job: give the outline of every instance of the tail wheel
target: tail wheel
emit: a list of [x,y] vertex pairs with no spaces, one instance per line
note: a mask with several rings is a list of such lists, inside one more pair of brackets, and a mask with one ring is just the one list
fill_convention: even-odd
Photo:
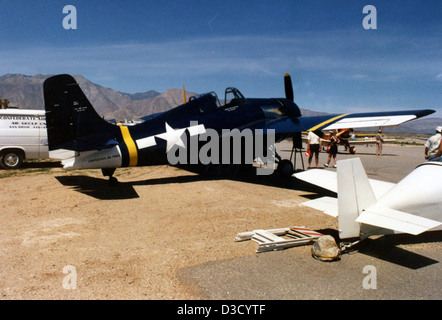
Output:
[[22,152],[16,151],[8,151],[3,154],[3,155],[0,160],[0,165],[2,168],[7,170],[16,169],[20,168],[23,162],[24,156]]

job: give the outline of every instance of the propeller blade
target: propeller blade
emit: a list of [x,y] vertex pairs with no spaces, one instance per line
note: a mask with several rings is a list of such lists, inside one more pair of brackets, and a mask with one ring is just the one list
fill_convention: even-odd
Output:
[[294,101],[294,97],[293,88],[292,84],[291,77],[287,72],[284,77],[284,83],[285,89],[286,99],[293,101]]

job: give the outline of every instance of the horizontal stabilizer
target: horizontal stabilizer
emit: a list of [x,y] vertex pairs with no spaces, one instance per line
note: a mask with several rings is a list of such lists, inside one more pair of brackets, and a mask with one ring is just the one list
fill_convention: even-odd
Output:
[[111,139],[104,135],[99,134],[91,135],[79,138],[60,144],[58,148],[53,151],[61,149],[64,150],[74,150],[80,152],[113,148],[115,146],[119,144],[115,139]]
[[338,202],[337,198],[327,197],[323,197],[316,199],[305,202],[300,205],[306,206],[320,211],[321,211],[325,212],[324,213],[334,217],[338,217]]
[[367,224],[400,232],[416,235],[434,228],[440,226],[441,222],[432,220],[418,216],[376,205],[376,206],[371,207],[362,212],[356,220],[357,222]]
[[56,149],[58,150],[49,151],[49,157],[52,159],[60,160],[64,160],[75,157],[79,155],[79,152],[67,149]]
[[[315,185],[333,192],[338,192],[337,183],[337,172],[333,171],[321,169],[313,169],[293,174],[296,178]],[[374,179],[368,179],[372,188],[373,192],[377,199],[378,199],[384,194],[392,188],[396,184],[392,183]]]

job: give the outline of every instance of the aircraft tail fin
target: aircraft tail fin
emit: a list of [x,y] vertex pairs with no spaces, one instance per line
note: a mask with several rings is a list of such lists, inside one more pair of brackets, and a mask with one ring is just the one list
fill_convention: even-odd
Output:
[[338,205],[339,211],[338,222],[339,220],[340,238],[351,238],[360,236],[360,225],[356,220],[361,212],[365,209],[375,204],[377,200],[365,171],[359,158],[352,158],[354,159],[343,160],[339,161],[337,171]]
[[[432,220],[402,211],[389,208],[378,203],[378,197],[375,193],[359,158],[352,158],[354,159],[343,160],[339,162],[337,173],[338,195],[338,209],[339,213],[338,217],[340,232],[340,238],[365,237],[371,234],[381,234],[394,232],[403,232],[416,235],[442,225],[439,221]],[[392,184],[382,185],[385,193],[390,189]]]
[[330,199],[324,198],[317,199],[306,202],[305,205],[310,207],[319,209],[333,216],[338,216],[340,238],[351,238],[360,236],[360,225],[356,220],[361,212],[365,209],[375,204],[377,199],[371,185],[377,186],[379,183],[382,187],[381,190],[391,188],[392,184],[383,185],[380,181],[368,179],[365,171],[359,158],[352,158],[354,159],[342,160],[338,162],[337,172],[326,170],[318,170],[314,169],[295,174],[296,178],[315,184],[337,193],[338,197],[337,202],[331,202]]
[[338,161],[337,173],[327,170],[310,170],[295,174],[296,178],[312,183],[336,192],[338,196],[337,201],[327,197],[306,201],[303,205],[320,210],[330,215],[338,217],[339,225],[339,234],[341,239],[349,238],[364,237],[374,234],[381,234],[397,232],[403,232],[416,235],[441,226],[441,222],[398,210],[391,209],[379,203],[378,199],[394,187],[394,184],[368,178],[359,158]]
[[118,133],[118,127],[109,123],[101,117],[97,113],[73,77],[69,75],[58,75],[47,79],[44,83],[44,94],[49,150],[51,154],[63,155],[78,152],[111,148],[117,144],[115,139]]

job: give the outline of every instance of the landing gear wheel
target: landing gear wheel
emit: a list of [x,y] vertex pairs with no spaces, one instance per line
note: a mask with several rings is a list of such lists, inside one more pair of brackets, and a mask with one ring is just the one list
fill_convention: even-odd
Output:
[[103,176],[108,176],[109,178],[108,182],[109,186],[114,186],[118,185],[118,181],[114,176],[113,178],[114,171],[115,173],[116,168],[103,168],[102,171]]
[[280,160],[278,164],[277,171],[278,175],[282,176],[283,177],[290,177],[293,173],[293,165],[291,161],[289,160]]
[[112,176],[110,176],[108,182],[109,186],[117,186],[119,182],[118,183],[118,179]]

